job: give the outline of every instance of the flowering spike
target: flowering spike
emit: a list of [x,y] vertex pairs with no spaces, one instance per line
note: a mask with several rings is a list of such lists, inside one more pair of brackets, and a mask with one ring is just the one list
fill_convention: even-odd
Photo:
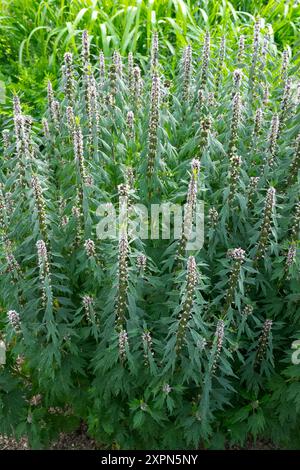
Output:
[[267,247],[269,236],[271,230],[272,218],[273,210],[275,206],[275,196],[276,192],[274,188],[270,187],[267,192],[267,196],[266,196],[264,212],[262,225],[260,231],[260,235],[257,247],[255,258],[255,262],[256,262],[263,257]]

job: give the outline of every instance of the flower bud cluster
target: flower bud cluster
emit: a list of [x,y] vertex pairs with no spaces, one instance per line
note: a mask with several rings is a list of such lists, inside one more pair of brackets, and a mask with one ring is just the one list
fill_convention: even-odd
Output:
[[281,74],[281,77],[283,81],[285,81],[287,77],[287,73],[289,62],[289,54],[287,49],[285,49],[282,54]]
[[141,71],[139,67],[135,66],[133,70],[133,101],[138,108],[141,102],[141,97],[143,85],[141,77]]
[[127,116],[127,128],[128,136],[129,140],[133,140],[134,138],[134,114],[132,111],[128,111]]
[[253,206],[253,200],[255,196],[257,188],[260,178],[258,177],[250,177],[249,180],[248,199],[248,206],[251,207]]
[[17,274],[21,272],[21,270],[20,266],[15,257],[12,250],[12,245],[10,240],[6,239],[4,242],[4,249],[6,257],[7,265],[7,272],[12,273],[17,273]]
[[35,201],[35,205],[37,213],[39,224],[40,231],[43,239],[48,240],[47,228],[46,221],[46,216],[45,201],[43,195],[41,186],[38,178],[36,175],[32,176],[31,183],[33,191]]
[[241,35],[239,38],[239,44],[237,58],[237,62],[240,63],[243,61],[245,48],[245,39],[244,35]]
[[286,255],[286,271],[293,264],[296,258],[297,249],[296,248],[296,244],[295,242],[291,242],[288,251]]
[[198,177],[200,169],[200,161],[194,158],[191,163],[191,167],[192,171],[187,195],[187,201],[185,207],[184,213],[183,228],[183,232],[180,240],[178,249],[177,256],[182,256],[184,253],[186,248],[186,244],[190,237],[192,230],[193,225],[194,211],[197,198],[198,186]]
[[300,220],[300,202],[298,202],[295,207],[295,212],[294,214],[292,226],[290,231],[291,235],[291,240],[295,242],[297,242],[298,238],[299,238]]
[[187,263],[187,267],[186,286],[185,299],[182,308],[182,310],[179,316],[179,320],[176,341],[176,353],[179,353],[182,349],[187,327],[188,322],[191,317],[191,314],[193,306],[196,284],[197,286],[198,276],[196,262],[194,256],[189,256]]
[[118,290],[116,308],[116,326],[118,331],[123,331],[126,318],[125,317],[127,309],[127,300],[128,278],[128,262],[129,246],[127,236],[127,232],[123,231],[120,237],[119,242],[118,268]]
[[184,49],[183,60],[183,102],[186,103],[189,101],[190,95],[191,76],[192,74],[192,49],[191,45],[189,45]]
[[277,144],[279,133],[279,117],[277,113],[275,113],[272,118],[271,125],[270,133],[269,134],[268,149],[269,153],[268,158],[268,164],[271,169],[274,166],[277,149]]
[[237,288],[241,270],[242,265],[245,260],[245,251],[241,248],[236,248],[228,251],[227,256],[234,261],[231,271],[229,282],[225,298],[224,314],[226,314],[231,305],[234,301],[235,292]]
[[13,329],[17,332],[19,332],[21,324],[20,317],[19,313],[18,313],[14,310],[9,310],[7,313],[8,322],[9,322]]
[[126,331],[127,330],[122,329],[119,333],[119,356],[122,363],[126,360],[126,349],[127,349],[129,345],[128,340],[128,335]]
[[299,134],[296,140],[294,155],[288,171],[287,184],[288,188],[289,187],[296,182],[297,177],[300,167],[300,134]]
[[240,172],[242,161],[241,157],[236,155],[234,155],[230,157],[230,169],[229,178],[230,190],[229,194],[228,199],[229,202],[233,200],[235,196],[238,184]]
[[224,321],[220,319],[217,324],[215,335],[216,341],[216,350],[214,360],[212,365],[212,369],[211,370],[214,374],[217,368],[224,341],[224,334],[225,326]]
[[123,65],[121,56],[119,52],[118,51],[114,51],[113,56],[113,63],[115,66],[116,75],[120,78],[122,78],[123,74]]
[[269,236],[271,229],[273,210],[275,206],[275,198],[276,192],[274,188],[270,187],[267,192],[265,203],[263,218],[262,226],[261,227],[259,239],[255,256],[256,261],[263,258],[265,252],[268,244]]
[[65,84],[64,89],[65,95],[67,98],[69,105],[72,106],[74,98],[74,88],[73,67],[73,58],[72,53],[68,52],[66,52],[64,56],[64,63],[65,67],[64,68]]
[[151,177],[154,171],[156,152],[157,152],[158,136],[159,116],[160,94],[160,80],[158,74],[154,71],[152,78],[151,98],[150,109],[150,114],[148,134],[148,144],[147,167],[147,171],[148,177]]
[[217,210],[215,210],[217,209],[213,207],[209,209],[208,217],[209,221],[209,224],[210,228],[214,228],[217,226],[219,219],[219,215]]
[[205,35],[202,56],[201,76],[200,83],[200,88],[204,88],[207,82],[208,72],[210,57],[210,33],[207,31]]
[[85,239],[84,245],[85,251],[88,258],[94,258],[96,254],[95,248],[95,244],[93,240],[89,239],[87,239],[86,241]]
[[231,122],[230,137],[228,149],[228,156],[229,158],[235,154],[238,137],[238,127],[240,122],[241,116],[241,98],[240,93],[238,90],[234,95],[232,99],[232,117]]
[[106,68],[105,63],[105,59],[103,51],[100,51],[99,58],[99,73],[100,85],[103,86],[105,79],[105,72]]
[[147,264],[147,257],[143,254],[139,254],[137,257],[136,263],[137,267],[140,272],[144,272],[145,269]]
[[6,152],[10,144],[9,130],[7,129],[5,129],[2,131],[3,145],[4,152]]
[[221,82],[222,78],[224,61],[225,57],[225,45],[226,43],[225,36],[222,36],[219,51],[217,68],[216,72],[215,85],[215,92],[217,93],[219,89]]
[[88,295],[84,295],[82,299],[82,301],[86,318],[88,321],[89,322],[94,323],[95,319],[94,301],[93,297],[92,297]]
[[52,304],[52,297],[53,299],[51,283],[50,266],[48,256],[47,248],[45,242],[42,240],[38,240],[36,244],[38,257],[39,272],[39,276],[41,284],[42,292],[42,303],[45,307],[47,298],[46,290],[45,285],[47,279],[48,282],[48,287],[50,291],[50,299]]
[[148,331],[144,331],[142,334],[142,341],[144,353],[143,355],[144,359],[144,364],[145,366],[149,365],[149,355],[153,357],[154,355],[152,338],[150,332]]
[[267,319],[264,323],[262,332],[259,338],[258,345],[258,347],[256,355],[256,363],[261,361],[262,360],[264,356],[269,343],[272,326],[273,322],[269,319]]
[[253,136],[254,138],[261,134],[262,124],[263,116],[263,112],[261,108],[258,108],[255,113],[254,124],[253,132]]
[[158,58],[159,48],[158,33],[156,32],[154,32],[152,40],[151,55],[151,72],[153,73],[157,71],[158,65]]

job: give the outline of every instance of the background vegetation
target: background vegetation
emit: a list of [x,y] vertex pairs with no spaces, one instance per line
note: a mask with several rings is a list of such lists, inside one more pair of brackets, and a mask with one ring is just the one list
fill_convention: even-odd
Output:
[[249,23],[253,23],[254,17],[259,15],[268,23],[272,24],[275,40],[281,49],[287,44],[299,46],[300,16],[300,2],[293,0],[288,1],[278,0],[269,1],[207,0],[200,1],[168,0],[70,0],[1,0],[0,23],[0,80],[4,81],[9,88],[21,90],[24,95],[25,101],[38,103],[42,98],[42,92],[48,78],[54,79],[65,50],[77,51],[78,38],[84,29],[89,30],[96,55],[101,48],[108,57],[116,48],[122,55],[131,51],[144,57],[149,50],[152,29],[158,30],[161,42],[161,55],[168,56],[168,65],[174,66],[175,62],[169,59],[181,47],[186,45],[187,41],[198,41],[203,30],[209,27],[212,34],[219,32],[226,33],[227,37],[238,40],[240,34],[246,32]]

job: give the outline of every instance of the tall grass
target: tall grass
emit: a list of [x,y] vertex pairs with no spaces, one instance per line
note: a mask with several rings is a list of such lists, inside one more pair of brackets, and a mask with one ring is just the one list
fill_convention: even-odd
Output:
[[198,42],[204,29],[209,27],[211,32],[226,33],[227,37],[238,39],[239,35],[248,32],[248,26],[258,14],[267,23],[272,23],[275,41],[282,49],[287,43],[291,46],[299,44],[300,16],[300,3],[293,1],[253,1],[204,0],[200,1],[187,0],[55,0],[0,0],[0,28],[2,33],[0,39],[0,78],[7,86],[23,93],[25,101],[38,103],[42,101],[42,91],[48,78],[54,79],[59,69],[61,57],[66,50],[72,50],[77,53],[77,40],[84,29],[88,30],[95,55],[101,48],[107,58],[115,49],[124,55],[131,51],[138,57],[145,57],[149,51],[151,32],[157,29],[161,43],[161,57],[167,57],[171,70],[176,62],[174,56],[178,47],[183,47],[188,42]]

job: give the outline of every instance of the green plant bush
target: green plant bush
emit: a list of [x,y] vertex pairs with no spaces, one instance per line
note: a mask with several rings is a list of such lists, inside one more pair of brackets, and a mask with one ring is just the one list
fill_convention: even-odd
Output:
[[[267,437],[286,445],[299,446],[299,402],[300,366],[291,362],[292,343],[300,333],[298,232],[300,219],[299,188],[300,145],[299,84],[290,48],[279,54],[270,33],[256,21],[252,37],[240,37],[238,42],[221,37],[211,40],[208,30],[199,45],[185,47],[172,79],[164,77],[164,68],[159,59],[158,35],[154,33],[150,61],[141,68],[131,53],[126,59],[117,52],[109,59],[91,56],[88,33],[84,31],[79,55],[65,54],[61,76],[55,88],[48,82],[48,106],[42,119],[33,119],[25,113],[17,95],[13,99],[13,116],[8,119],[3,130],[1,169],[1,226],[0,328],[2,354],[6,346],[6,364],[0,366],[0,433],[28,436],[33,447],[45,446],[60,430],[76,428],[81,420],[87,421],[89,432],[103,444],[119,448],[197,448],[200,444],[212,448],[222,448],[226,442],[243,444],[248,437]],[[97,210],[101,203],[127,209],[127,222],[135,220],[138,206],[172,202],[185,205],[185,224],[189,229],[178,239],[146,239],[132,237],[121,217],[115,238],[98,238],[96,225],[104,219]],[[204,200],[205,220],[204,246],[188,251],[188,234],[196,222],[196,203]]]

